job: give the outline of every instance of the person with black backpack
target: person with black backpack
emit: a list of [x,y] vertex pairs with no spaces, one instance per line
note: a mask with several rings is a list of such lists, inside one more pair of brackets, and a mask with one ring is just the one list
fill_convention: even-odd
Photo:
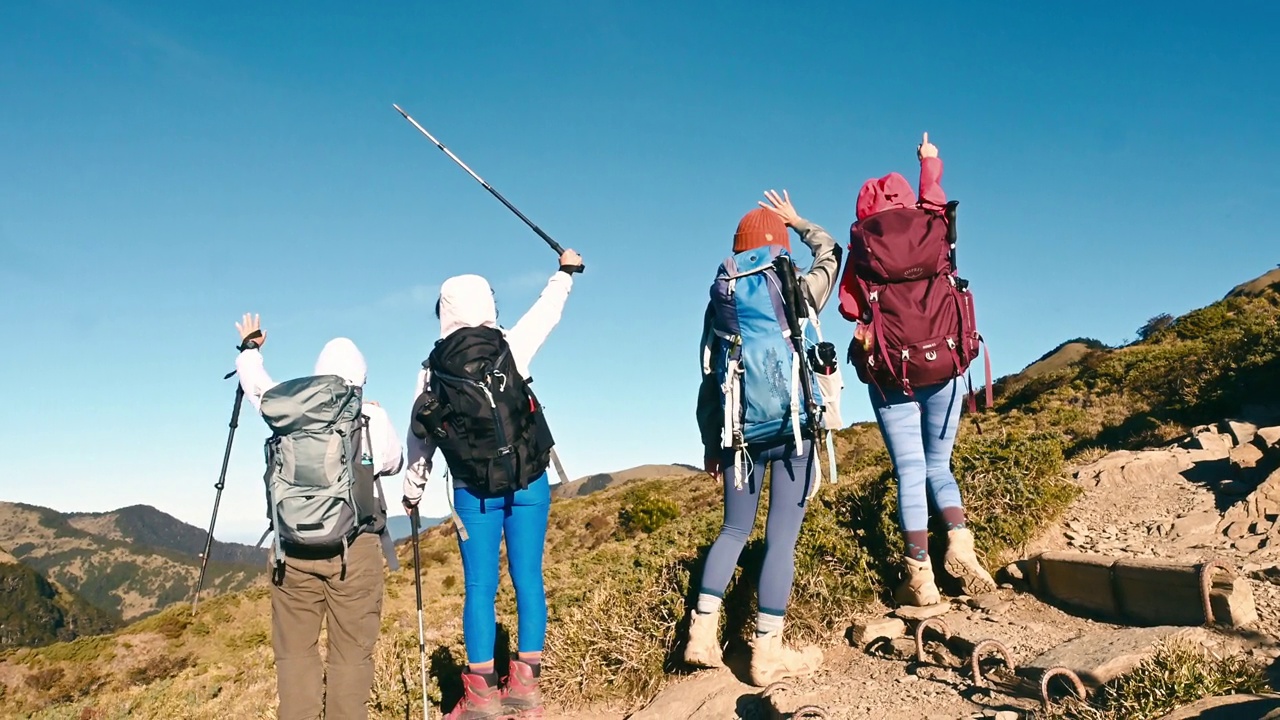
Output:
[[[918,149],[920,176],[918,198],[905,178],[897,172],[866,182],[859,193],[851,236],[849,259],[840,287],[840,313],[857,324],[848,357],[869,389],[870,398],[897,476],[899,518],[905,546],[905,578],[894,594],[899,603],[916,606],[932,605],[941,601],[928,551],[929,499],[938,509],[947,529],[947,547],[943,567],[958,580],[965,595],[976,595],[996,590],[994,580],[978,559],[950,459],[966,394],[962,381],[983,340],[976,327],[973,298],[967,281],[956,274],[956,202],[948,203],[941,187],[942,163],[926,132]],[[988,363],[987,405],[991,403],[990,372]]]
[[[236,366],[242,390],[273,432],[266,444],[267,468],[265,476],[270,530],[275,535],[272,552],[272,640],[276,665],[280,720],[314,720],[322,715],[329,720],[364,720],[374,677],[373,651],[379,634],[384,585],[383,554],[394,571],[398,566],[386,524],[386,504],[379,478],[400,473],[404,458],[398,435],[384,409],[362,397],[367,372],[365,360],[352,340],[339,337],[327,343],[316,361],[313,375],[277,383],[268,376],[260,349],[267,339],[257,315],[246,314],[236,326],[242,340]],[[327,625],[327,672],[318,650],[322,622]]]
[[[541,716],[540,667],[547,621],[547,609],[542,567],[551,496],[547,471],[554,443],[540,404],[532,390],[529,364],[559,321],[583,259],[569,249],[559,257],[560,266],[532,307],[508,332],[498,325],[494,294],[487,280],[477,275],[456,276],[443,282],[435,311],[440,323],[440,337],[419,373],[408,438],[409,464],[404,481],[404,507],[411,515],[421,500],[436,448],[442,452],[453,484],[450,497],[464,569],[465,591],[463,627],[469,668],[462,675],[464,695],[447,720],[472,720]],[[500,682],[494,663],[496,635],[495,601],[498,587],[500,554],[504,541],[518,610],[517,658],[511,660],[506,682]]]
[[[757,625],[751,652],[750,679],[762,687],[782,678],[807,675],[821,667],[822,650],[814,645],[798,651],[783,645],[784,619],[795,571],[794,550],[810,499],[815,495],[821,476],[820,443],[826,439],[832,480],[836,479],[830,432],[839,428],[839,393],[842,386],[834,346],[822,341],[817,319],[835,287],[841,251],[827,231],[799,216],[787,195],[769,191],[764,202],[739,221],[731,256],[720,265],[704,318],[701,384],[696,408],[707,472],[724,483],[724,525],[706,560],[695,607],[690,611],[690,628],[684,658],[691,666],[716,667],[724,665],[718,633],[723,598],[755,521],[766,470],[771,471],[765,555],[759,580]],[[810,269],[802,273],[791,258],[788,228],[795,229],[815,257]]]

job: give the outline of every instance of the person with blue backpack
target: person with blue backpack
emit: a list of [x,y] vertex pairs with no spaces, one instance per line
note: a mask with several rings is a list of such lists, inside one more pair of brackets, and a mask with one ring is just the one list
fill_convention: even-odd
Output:
[[[787,193],[768,192],[765,201],[741,219],[734,237],[733,255],[724,261],[711,288],[702,337],[702,379],[696,408],[707,472],[724,483],[724,527],[709,551],[692,615],[684,659],[694,666],[715,667],[724,665],[718,636],[722,601],[756,517],[766,470],[771,472],[765,555],[760,575],[756,634],[751,644],[750,680],[762,687],[782,678],[808,675],[821,667],[822,651],[814,645],[797,651],[783,644],[784,619],[795,572],[794,551],[806,509],[821,480],[821,440],[825,438],[831,460],[830,430],[839,427],[839,392],[842,388],[833,346],[822,341],[817,319],[834,289],[840,263],[840,248],[826,230],[798,216]],[[809,270],[800,273],[790,254],[789,228],[794,229],[815,256]]]
[[[327,342],[315,363],[313,375],[275,383],[266,371],[260,349],[267,340],[257,315],[246,314],[236,326],[242,340],[236,366],[242,391],[273,432],[266,442],[268,517],[275,537],[272,552],[272,642],[276,664],[280,720],[313,720],[322,716],[330,720],[365,720],[374,676],[373,652],[380,630],[384,586],[383,555],[393,571],[399,568],[386,524],[386,504],[379,478],[399,473],[405,460],[398,435],[385,410],[362,396],[367,374],[366,361],[352,340],[340,337]],[[318,648],[322,622],[327,628],[327,669]]]

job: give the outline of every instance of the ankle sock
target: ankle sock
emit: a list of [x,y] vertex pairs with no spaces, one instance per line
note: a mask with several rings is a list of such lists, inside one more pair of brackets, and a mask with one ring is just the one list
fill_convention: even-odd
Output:
[[713,615],[718,613],[722,604],[722,599],[718,596],[707,593],[700,593],[697,599],[695,610],[699,615]]
[[535,679],[540,678],[540,667],[541,653],[538,653],[526,655],[522,653],[518,655],[518,660],[531,668],[532,674]]
[[757,637],[763,636],[771,633],[781,631],[784,625],[784,616],[780,615],[774,615],[769,613],[759,612],[757,618]]
[[947,507],[941,509],[941,514],[946,524],[948,531],[966,528],[966,515],[963,507]]
[[904,538],[906,546],[905,554],[909,557],[917,561],[924,561],[928,556],[928,530],[913,530],[904,532]]

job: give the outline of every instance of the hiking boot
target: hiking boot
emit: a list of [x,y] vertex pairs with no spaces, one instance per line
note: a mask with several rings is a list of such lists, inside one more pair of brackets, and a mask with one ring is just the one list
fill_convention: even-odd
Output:
[[468,673],[462,673],[464,693],[462,698],[449,714],[443,720],[504,720],[517,717],[504,707],[502,694],[498,686],[490,686],[483,675]]
[[934,605],[941,601],[940,594],[935,582],[933,569],[930,561],[927,557],[923,560],[916,560],[906,556],[905,561],[906,576],[894,595],[896,601],[903,605],[916,606],[920,607]]
[[975,553],[973,536],[970,530],[965,527],[948,531],[948,548],[943,562],[946,572],[961,582],[962,591],[965,595],[974,596],[993,592],[998,588],[992,577],[980,563]]
[[702,614],[694,610],[691,615],[688,640],[683,658],[687,664],[700,667],[713,668],[723,667],[722,649],[720,645],[718,635],[719,613]]
[[528,718],[543,718],[543,704],[539,686],[539,679],[535,675],[533,669],[529,664],[516,660],[510,660],[510,674],[507,680],[503,702],[507,712],[514,713],[509,717]]
[[750,678],[753,685],[764,687],[785,678],[795,678],[807,676],[817,671],[822,666],[823,654],[820,648],[811,645],[797,651],[784,645],[781,630],[762,635],[758,635],[751,641],[752,651],[750,669]]

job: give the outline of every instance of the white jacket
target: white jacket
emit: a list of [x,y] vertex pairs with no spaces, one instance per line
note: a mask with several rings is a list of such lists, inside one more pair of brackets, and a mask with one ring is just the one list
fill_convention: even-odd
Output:
[[[369,436],[377,477],[399,474],[403,467],[404,455],[396,432],[385,409],[366,400],[362,405],[362,414],[369,419]],[[365,359],[353,342],[345,338],[336,338],[325,345],[316,362],[314,371],[315,375],[339,375],[351,385],[363,386],[366,380],[367,370]],[[235,362],[241,386],[250,402],[259,413],[262,395],[276,384],[267,373],[261,352],[255,349],[242,351]]]
[[[512,358],[522,376],[528,379],[530,362],[561,318],[564,306],[573,284],[572,274],[557,271],[550,279],[536,302],[505,335],[511,350]],[[491,287],[485,279],[476,275],[464,275],[451,278],[442,284],[439,302],[441,340],[459,329],[469,327],[498,327],[496,305]],[[407,438],[408,464],[403,482],[403,496],[415,505],[420,499],[431,471],[436,445],[431,439],[421,439],[410,433]],[[423,368],[418,375],[414,398],[421,394],[428,383],[428,372]]]

